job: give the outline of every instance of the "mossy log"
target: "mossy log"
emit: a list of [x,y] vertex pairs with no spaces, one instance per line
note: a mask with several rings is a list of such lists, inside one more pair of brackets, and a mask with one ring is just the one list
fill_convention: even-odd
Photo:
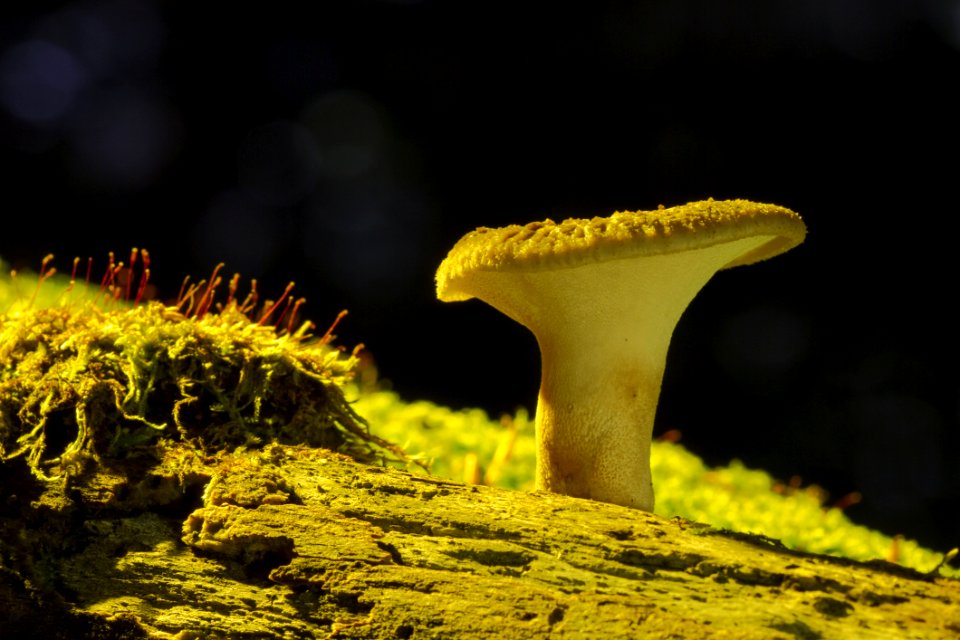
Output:
[[327,450],[276,445],[204,458],[181,447],[170,447],[152,469],[113,468],[64,491],[49,488],[34,496],[5,489],[0,544],[0,635],[58,638],[744,638],[955,638],[960,636],[960,581],[919,573],[883,562],[862,563],[789,551],[773,540],[715,530],[692,522],[564,496],[469,486],[356,462]]

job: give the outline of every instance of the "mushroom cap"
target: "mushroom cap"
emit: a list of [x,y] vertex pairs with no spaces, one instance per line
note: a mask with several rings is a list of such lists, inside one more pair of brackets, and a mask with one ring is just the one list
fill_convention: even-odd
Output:
[[784,207],[741,200],[715,201],[711,199],[653,211],[617,212],[607,218],[567,219],[559,223],[550,220],[493,229],[481,227],[463,237],[450,251],[436,272],[437,296],[441,301],[459,301],[476,297],[471,285],[471,274],[478,272],[512,272],[560,270],[596,263],[646,256],[663,255],[711,247],[744,239],[767,237],[766,241],[735,257],[721,267],[726,268],[758,262],[789,250],[804,240],[807,229],[798,214]]

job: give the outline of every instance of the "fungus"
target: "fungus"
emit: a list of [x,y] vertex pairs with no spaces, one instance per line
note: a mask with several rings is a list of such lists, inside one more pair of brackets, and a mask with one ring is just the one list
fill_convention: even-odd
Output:
[[653,423],[669,342],[678,319],[694,296],[718,270],[753,263],[786,251],[802,242],[807,229],[798,215],[786,208],[742,200],[720,201],[709,200],[648,212],[618,212],[607,218],[552,220],[495,229],[481,227],[461,238],[436,271],[438,299],[453,302],[477,297],[533,331],[541,351],[542,374],[536,414],[537,452],[536,488],[651,511],[654,501],[649,459]]

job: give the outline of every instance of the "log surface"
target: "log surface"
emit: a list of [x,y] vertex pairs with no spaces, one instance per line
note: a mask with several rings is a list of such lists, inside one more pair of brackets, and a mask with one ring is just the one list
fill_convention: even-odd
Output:
[[[276,445],[265,450],[223,454],[189,468],[161,464],[125,489],[123,477],[106,477],[83,488],[59,528],[63,549],[43,582],[13,570],[0,571],[0,618],[7,617],[5,629],[55,629],[50,637],[309,638],[783,638],[960,638],[960,581],[922,574],[883,562],[863,563],[790,551],[765,538],[721,532],[700,524],[574,498],[465,485],[357,463],[329,451]],[[39,536],[54,518],[26,532]],[[144,486],[163,499],[145,500]],[[171,486],[182,492],[179,501],[170,500]],[[49,622],[51,611],[62,617],[56,626]],[[20,547],[5,541],[8,556]],[[56,510],[39,499],[37,508]]]

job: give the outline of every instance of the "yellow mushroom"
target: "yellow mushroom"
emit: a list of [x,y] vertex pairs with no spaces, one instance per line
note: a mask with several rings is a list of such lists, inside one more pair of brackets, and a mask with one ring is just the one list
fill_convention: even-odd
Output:
[[652,511],[654,500],[649,461],[653,422],[671,334],[683,310],[717,270],[767,259],[802,243],[807,229],[798,215],[786,208],[742,200],[720,201],[709,200],[647,212],[618,212],[607,218],[552,220],[495,229],[480,228],[462,237],[436,271],[437,298],[446,302],[480,298],[535,333],[541,352],[542,374],[536,417],[538,446],[536,488]]

